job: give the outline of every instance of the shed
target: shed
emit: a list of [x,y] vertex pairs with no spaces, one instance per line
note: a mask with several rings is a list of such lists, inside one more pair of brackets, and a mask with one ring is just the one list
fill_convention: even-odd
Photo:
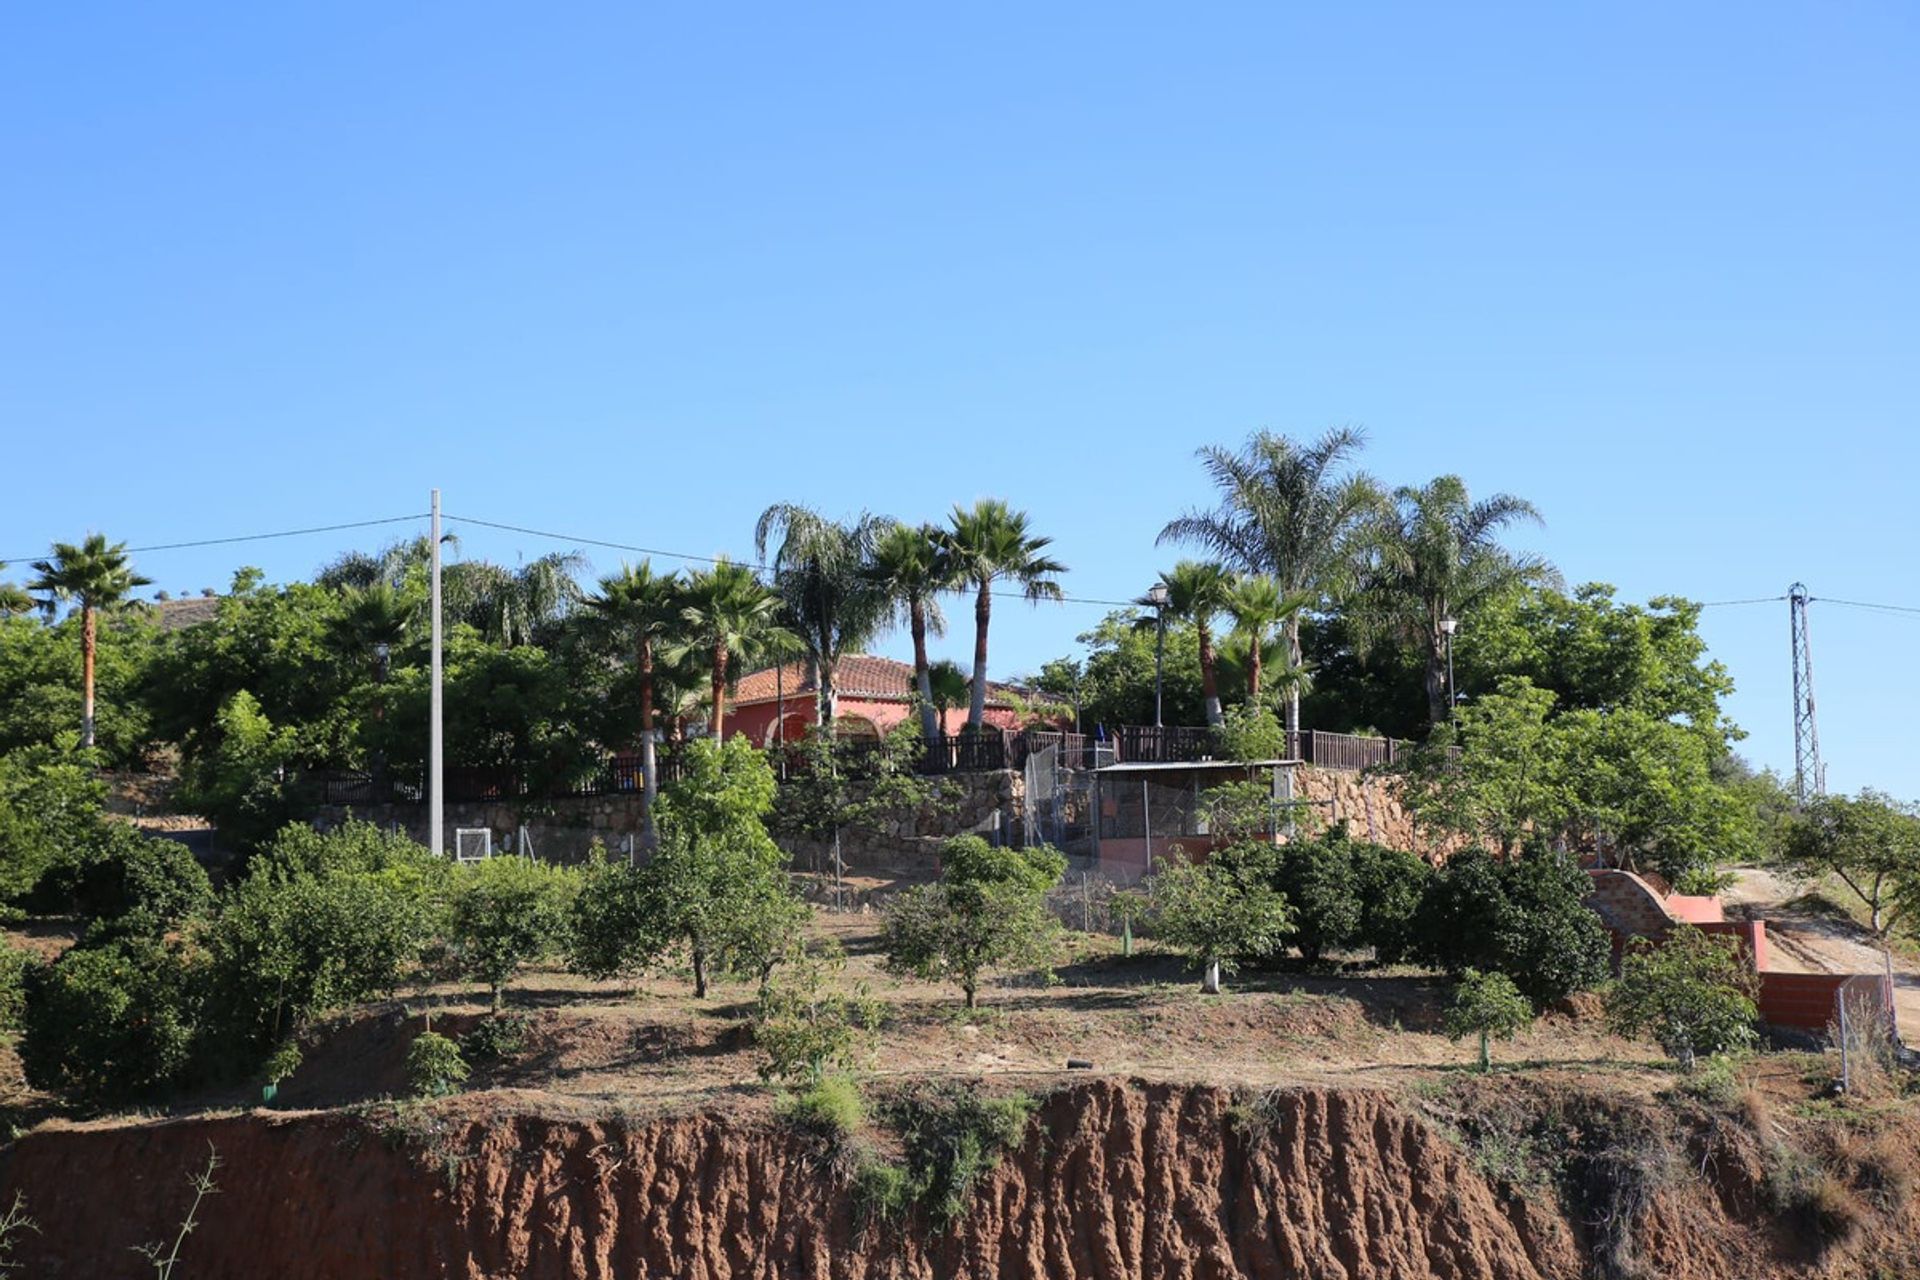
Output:
[[1266,835],[1277,842],[1292,826],[1295,809],[1310,802],[1295,800],[1295,770],[1302,762],[1293,758],[1250,761],[1210,760],[1206,761],[1114,763],[1094,770],[1093,854],[1100,870],[1120,880],[1136,879],[1151,869],[1153,859],[1179,850],[1199,860],[1225,840],[1211,830],[1210,809],[1203,799],[1208,791],[1227,783],[1264,782],[1271,799]]

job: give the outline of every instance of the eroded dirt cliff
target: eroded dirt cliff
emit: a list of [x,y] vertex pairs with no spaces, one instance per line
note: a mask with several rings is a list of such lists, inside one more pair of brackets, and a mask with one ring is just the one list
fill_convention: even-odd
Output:
[[[1313,1277],[1490,1280],[1587,1275],[1594,1228],[1550,1190],[1525,1195],[1488,1178],[1463,1147],[1417,1107],[1374,1090],[1305,1088],[1267,1094],[1255,1107],[1218,1088],[1094,1080],[1051,1094],[1019,1147],[980,1183],[966,1216],[940,1232],[921,1219],[860,1229],[849,1190],[821,1143],[754,1113],[721,1113],[626,1122],[515,1116],[511,1094],[468,1099],[394,1123],[353,1114],[248,1115],[36,1132],[13,1143],[0,1170],[0,1196],[23,1190],[40,1228],[19,1255],[35,1277],[141,1275],[132,1246],[170,1234],[191,1196],[184,1177],[217,1149],[219,1188],[187,1246],[180,1274],[198,1280],[233,1277],[682,1278],[1038,1277],[1107,1280],[1125,1277]],[[1807,1252],[1771,1223],[1736,1144],[1709,1161],[1725,1167],[1657,1192],[1633,1228],[1646,1274],[1692,1277],[1848,1273],[1845,1262]]]

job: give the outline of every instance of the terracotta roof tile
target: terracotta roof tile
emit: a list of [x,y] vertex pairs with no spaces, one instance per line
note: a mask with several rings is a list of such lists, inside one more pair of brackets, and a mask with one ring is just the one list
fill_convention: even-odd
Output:
[[[838,664],[836,680],[839,696],[884,701],[908,701],[915,681],[912,664],[869,655],[847,655]],[[788,700],[803,699],[817,690],[807,662],[790,663],[779,669],[768,667],[740,678],[731,700],[734,707],[776,700],[784,684],[784,695]],[[1000,692],[1007,686],[989,681],[989,704],[1008,705]]]

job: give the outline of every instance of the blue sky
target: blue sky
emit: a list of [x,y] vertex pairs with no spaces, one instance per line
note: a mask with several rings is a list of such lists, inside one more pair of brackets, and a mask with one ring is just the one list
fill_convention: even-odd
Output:
[[[0,556],[98,528],[137,545],[409,513],[439,484],[452,512],[691,552],[748,551],[753,517],[773,499],[927,519],[984,493],[1030,508],[1087,597],[1133,596],[1172,555],[1152,543],[1165,518],[1208,496],[1191,451],[1258,429],[1368,428],[1370,469],[1396,483],[1456,470],[1477,490],[1530,496],[1550,523],[1526,540],[1576,580],[1712,600],[1775,594],[1803,578],[1819,596],[1920,606],[1911,542],[1920,269],[1920,10],[1841,4],[974,6],[313,5],[31,6],[8,14],[0,49],[0,415],[10,482],[0,512]],[[1920,617],[1815,605],[1814,646],[1830,784],[1920,796],[1920,698],[1910,661]],[[1790,765],[1787,618],[1783,604],[1711,610],[1705,631],[1741,685],[1732,707],[1760,763]],[[335,536],[143,557],[148,574],[173,591],[223,584],[237,562],[302,576],[350,539]],[[1068,648],[1097,608],[1008,609],[995,620],[997,668],[1023,671]],[[551,544],[469,530],[466,551],[509,560]]]

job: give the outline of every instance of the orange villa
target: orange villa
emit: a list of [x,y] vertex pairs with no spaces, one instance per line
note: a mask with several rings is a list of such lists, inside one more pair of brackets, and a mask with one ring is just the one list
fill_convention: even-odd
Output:
[[[740,679],[729,701],[726,725],[728,736],[741,732],[760,745],[800,739],[817,719],[817,683],[807,663],[797,662],[754,672]],[[836,674],[840,731],[854,737],[879,737],[917,713],[914,708],[914,668],[908,663],[866,655],[851,655],[841,659]],[[994,728],[1011,729],[1021,724],[1016,707],[1005,695],[1006,686],[989,682],[984,723]],[[957,733],[966,722],[967,706],[947,710],[943,724],[949,734]]]

